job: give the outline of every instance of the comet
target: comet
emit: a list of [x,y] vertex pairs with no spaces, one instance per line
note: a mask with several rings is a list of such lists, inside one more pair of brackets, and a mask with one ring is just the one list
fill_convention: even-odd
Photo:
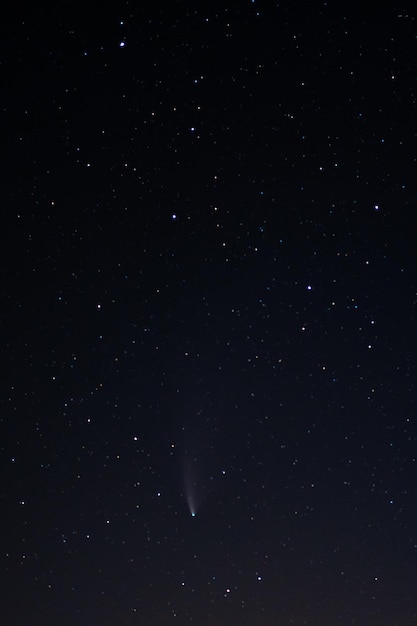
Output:
[[186,499],[189,510],[192,517],[195,517],[196,515],[196,507],[195,505],[193,496],[191,492],[189,491],[186,495]]

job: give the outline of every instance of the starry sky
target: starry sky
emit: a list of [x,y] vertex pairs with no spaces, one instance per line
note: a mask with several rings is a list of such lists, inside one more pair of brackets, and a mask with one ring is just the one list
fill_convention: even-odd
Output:
[[0,28],[2,204],[1,252],[0,535],[1,616],[4,626],[187,626],[408,626],[417,622],[417,417],[416,413],[417,197],[417,20],[413,12],[396,3],[383,3],[373,12],[363,3],[250,0],[146,2],[112,1],[99,5],[58,0],[4,8]]

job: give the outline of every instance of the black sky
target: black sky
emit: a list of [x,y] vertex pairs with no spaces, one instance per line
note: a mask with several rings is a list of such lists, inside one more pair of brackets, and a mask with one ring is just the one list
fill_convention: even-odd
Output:
[[417,566],[416,282],[417,26],[415,11],[385,2],[375,12],[355,3],[250,1],[190,3],[110,2],[103,6],[61,1],[5,8],[0,27],[2,206],[0,318],[2,369],[0,402],[1,620],[7,626],[149,625],[248,626],[305,625],[408,626],[417,620],[415,589]]

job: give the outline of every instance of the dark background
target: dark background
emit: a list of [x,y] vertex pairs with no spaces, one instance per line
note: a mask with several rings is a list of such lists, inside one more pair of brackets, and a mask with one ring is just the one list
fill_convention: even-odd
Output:
[[414,13],[395,3],[381,3],[376,13],[360,3],[236,1],[204,3],[179,2],[37,3],[4,8],[0,27],[1,125],[1,262],[0,525],[1,622],[6,626],[164,625],[239,626],[311,625],[402,626],[416,623],[417,538],[416,316],[416,172],[417,24]]

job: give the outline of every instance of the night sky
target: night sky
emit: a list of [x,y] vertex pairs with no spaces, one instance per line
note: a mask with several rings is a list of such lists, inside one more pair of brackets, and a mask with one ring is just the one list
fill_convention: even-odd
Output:
[[365,3],[246,0],[204,2],[74,2],[60,0],[3,8],[0,27],[1,205],[0,562],[0,622],[6,626],[373,626],[409,626],[417,623],[417,415],[416,411],[417,229],[417,18],[400,4],[384,3],[371,12]]

